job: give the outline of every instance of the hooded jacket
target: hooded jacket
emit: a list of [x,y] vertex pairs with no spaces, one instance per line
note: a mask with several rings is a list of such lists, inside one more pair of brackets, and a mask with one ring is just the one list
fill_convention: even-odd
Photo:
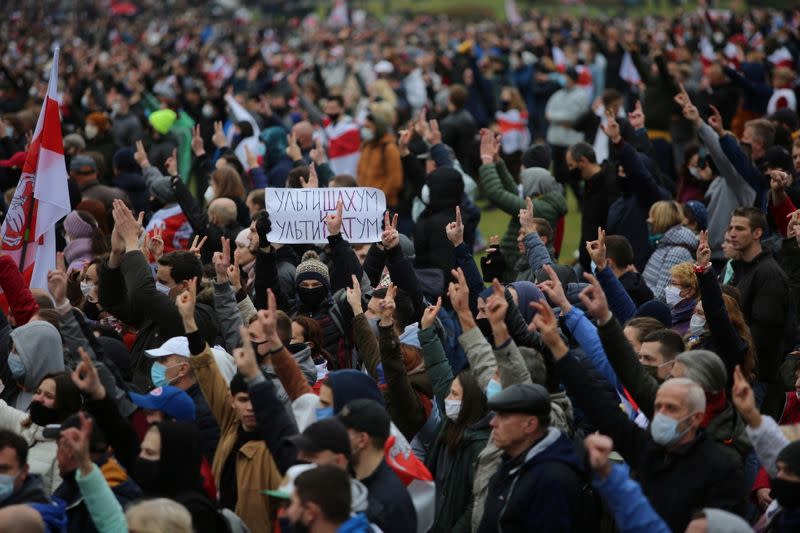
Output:
[[64,371],[65,367],[61,337],[58,330],[48,322],[37,320],[28,323],[12,331],[10,335],[16,352],[20,357],[25,368],[25,375],[23,379],[24,391],[20,391],[16,398],[9,402],[13,407],[22,411],[27,411],[34,392],[44,377],[50,374]]
[[517,242],[517,238],[520,227],[518,216],[520,210],[526,208],[526,197],[532,197],[535,216],[546,219],[553,229],[556,229],[559,219],[568,213],[566,199],[560,186],[549,172],[542,168],[532,168],[523,170],[521,175],[522,187],[522,195],[504,163],[501,161],[495,164],[483,164],[479,170],[481,184],[491,203],[511,216],[505,233],[501,242],[500,248],[506,261],[506,268],[504,276],[508,281],[516,278],[515,266],[520,254]]
[[[363,143],[357,169],[357,178],[359,186],[366,187],[376,187],[385,193],[387,207],[396,207],[399,202],[399,195],[403,187],[403,173],[401,159],[394,135],[387,132],[382,134],[378,132],[375,140]],[[379,125],[379,130],[385,130],[385,125],[382,129]]]
[[455,168],[439,167],[429,174],[426,181],[429,189],[429,201],[428,206],[419,217],[415,228],[414,243],[417,268],[438,268],[449,273],[455,263],[455,258],[452,245],[447,237],[445,229],[446,225],[455,220],[455,208],[461,204],[464,193],[464,184],[460,173]]
[[525,452],[514,458],[505,455],[498,471],[491,479],[483,517],[478,531],[482,533],[494,531],[571,531],[575,525],[573,521],[578,510],[584,467],[575,452],[572,442],[559,429],[549,428],[546,435]]
[[671,270],[673,266],[683,262],[693,262],[695,251],[698,245],[698,240],[695,234],[687,227],[680,225],[676,225],[666,231],[661,239],[657,242],[656,247],[647,263],[643,275],[645,281],[653,292],[655,299],[664,301],[664,290],[671,281]]
[[3,507],[19,504],[44,503],[49,503],[50,499],[47,492],[44,487],[41,476],[31,473],[29,473],[19,490],[13,492],[8,499],[2,502]]

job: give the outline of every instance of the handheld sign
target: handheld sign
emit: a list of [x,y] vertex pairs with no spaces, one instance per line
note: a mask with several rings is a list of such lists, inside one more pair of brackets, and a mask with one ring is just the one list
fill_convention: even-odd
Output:
[[265,188],[265,204],[273,226],[268,236],[270,242],[282,244],[313,243],[326,243],[328,235],[325,219],[328,214],[335,213],[337,202],[341,200],[343,204],[342,229],[343,237],[351,243],[373,243],[381,240],[383,215],[386,210],[386,201],[384,192],[376,188],[360,187],[344,188],[303,188],[299,189],[279,188]]

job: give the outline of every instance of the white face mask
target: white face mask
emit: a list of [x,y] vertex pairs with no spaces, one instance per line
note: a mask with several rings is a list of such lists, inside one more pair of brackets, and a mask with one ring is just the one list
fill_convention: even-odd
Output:
[[87,124],[84,131],[86,139],[92,139],[96,137],[98,135],[99,131],[98,127],[92,124]]
[[698,167],[688,167],[689,172],[693,177],[698,178],[700,173]]
[[215,192],[213,186],[209,185],[206,190],[204,194],[204,198],[206,202],[207,203],[211,203],[215,198]]
[[675,307],[682,299],[680,295],[681,289],[672,285],[670,285],[665,288],[665,296],[666,304],[671,308]]
[[81,291],[84,296],[85,297],[89,295],[93,289],[94,289],[95,285],[89,282],[82,281],[80,284]]
[[171,288],[162,283],[156,280],[155,285],[157,290],[162,293],[165,294],[169,295]]
[[364,142],[369,142],[373,140],[375,136],[374,131],[371,129],[366,127],[362,127],[360,131],[361,137]]
[[460,412],[461,407],[462,403],[461,400],[452,400],[444,399],[445,407],[445,412],[447,417],[452,421],[456,421]]
[[693,314],[690,320],[689,333],[693,336],[698,336],[702,334],[705,329],[706,324],[706,320],[705,318],[695,314]]
[[211,104],[207,104],[202,107],[202,114],[205,118],[209,118],[213,116],[214,114],[214,108]]

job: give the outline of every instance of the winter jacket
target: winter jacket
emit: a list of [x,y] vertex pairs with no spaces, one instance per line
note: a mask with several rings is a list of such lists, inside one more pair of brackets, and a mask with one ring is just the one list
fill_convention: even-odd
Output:
[[781,256],[781,266],[787,276],[792,298],[792,303],[795,310],[800,310],[800,247],[795,237],[783,239],[782,244],[780,258]]
[[630,472],[628,466],[623,464],[613,464],[610,472],[607,478],[602,479],[595,475],[593,485],[599,492],[607,504],[616,524],[618,530],[622,533],[671,533],[670,529],[661,517],[657,514],[644,494],[640,485],[629,476]]
[[711,182],[705,195],[708,206],[708,236],[713,260],[723,260],[722,244],[730,221],[730,214],[734,208],[741,206],[753,206],[756,194],[752,187],[744,180],[721,149],[719,137],[715,131],[706,123],[702,123],[698,129],[698,137],[707,150],[719,173],[718,177]]
[[554,93],[547,102],[545,109],[545,117],[550,124],[547,131],[547,142],[553,146],[567,147],[584,140],[584,134],[574,129],[573,125],[589,107],[588,95],[583,89],[575,85],[570,89],[564,88]]
[[[262,490],[275,490],[282,482],[280,472],[264,440],[254,440],[246,443],[239,449],[236,461],[237,502],[235,511],[253,532],[271,532],[269,497],[261,493]],[[200,386],[221,429],[221,436],[212,467],[216,485],[220,486],[221,476],[224,465],[236,442],[240,424],[231,405],[228,385],[216,366],[210,348],[206,345],[201,354],[193,354],[190,360]],[[190,337],[190,348],[194,345]]]
[[439,122],[440,128],[442,135],[442,142],[453,149],[458,160],[463,168],[468,169],[472,168],[472,162],[478,128],[475,120],[471,114],[466,109],[462,109],[449,114]]
[[[616,171],[608,163],[601,166],[601,171],[585,181],[585,190],[582,204],[581,231],[580,242],[591,241],[597,239],[597,228],[602,227],[606,229],[610,208],[618,196],[618,191],[616,183]],[[583,245],[579,247],[580,264],[584,271],[589,272],[591,260]]]
[[[157,290],[149,265],[140,250],[124,254],[119,268],[111,269],[106,261],[100,268],[99,283],[99,300],[102,307],[123,322],[139,330],[136,339],[131,349],[131,363],[134,384],[142,390],[147,390],[151,384],[150,372],[151,360],[145,356],[144,350],[158,347],[170,338],[184,335],[183,322],[173,301],[166,295]],[[212,339],[216,337],[217,326],[213,314],[208,306],[200,304],[196,306],[195,317],[200,331]]]
[[19,489],[14,491],[7,499],[3,501],[3,507],[19,504],[50,503],[49,491],[46,491],[41,476],[37,474],[29,473],[22,485]]
[[491,479],[482,520],[478,532],[483,533],[498,531],[508,532],[547,531],[573,531],[576,525],[576,516],[582,510],[579,506],[582,481],[585,471],[583,464],[576,454],[571,440],[559,430],[551,427],[544,436],[529,449],[516,457],[503,456],[502,464],[496,474]]
[[[506,232],[503,236],[500,247],[506,262],[506,270],[504,278],[509,281],[515,279],[514,266],[520,255],[517,239],[520,227],[518,215],[520,210],[526,208],[526,199],[520,195],[518,186],[514,181],[505,164],[502,160],[495,164],[483,164],[479,170],[482,187],[491,203],[511,216]],[[543,218],[549,222],[552,228],[556,228],[559,218],[567,214],[567,207],[566,200],[562,191],[553,191],[533,199],[535,217]]]
[[276,395],[276,388],[272,381],[262,374],[258,374],[253,378],[247,378],[248,387],[254,412],[258,422],[258,428],[281,474],[285,474],[286,470],[296,462],[297,452],[295,445],[286,438],[298,433],[293,418]]
[[387,132],[383,137],[363,144],[358,164],[357,179],[359,186],[366,187],[376,187],[385,193],[387,207],[394,207],[398,205],[400,191],[403,187],[403,174],[399,151],[396,145],[396,138]]
[[139,499],[142,494],[141,490],[124,469],[113,457],[109,457],[100,465],[95,464],[87,478],[83,478],[78,470],[73,472],[73,476],[66,478],[53,495],[66,503],[66,511],[68,519],[68,533],[102,533],[106,531],[112,531],[104,521],[105,517],[100,514],[94,515],[92,511],[99,511],[88,503],[95,497],[94,489],[99,489],[100,479],[97,486],[87,482],[92,487],[87,487],[86,479],[99,473],[103,483],[109,488],[113,498],[104,502],[101,509],[117,508],[121,510],[129,504]]
[[656,243],[656,247],[646,265],[643,276],[648,286],[653,292],[656,299],[664,301],[664,290],[671,282],[671,268],[680,263],[694,261],[694,255],[698,245],[697,237],[690,229],[681,225],[676,225],[666,231],[661,239]]
[[767,383],[775,383],[779,381],[779,368],[783,360],[788,336],[795,323],[795,319],[790,290],[787,276],[770,252],[764,251],[748,263],[742,260],[733,261],[734,276],[731,284],[740,290],[741,306],[746,322],[749,326],[758,358],[758,380]]
[[28,445],[28,459],[29,471],[40,476],[44,491],[48,495],[52,494],[62,482],[56,456],[58,447],[57,440],[45,438],[43,434],[44,428],[29,421],[29,414],[9,406],[4,401],[0,400],[0,429],[11,431],[23,437]]
[[195,422],[200,434],[200,446],[202,454],[206,457],[210,464],[213,460],[214,456],[220,437],[220,428],[212,413],[211,409],[198,383],[194,383],[185,391],[191,398],[195,406]]
[[599,431],[613,439],[615,447],[632,469],[636,470],[644,492],[656,511],[673,531],[683,531],[698,508],[713,507],[734,512],[739,511],[745,495],[745,489],[742,468],[727,456],[719,453],[718,447],[701,432],[693,441],[670,451],[654,442],[649,432],[633,423],[604,392],[604,380],[587,373],[573,352],[556,361],[556,369],[568,391]]
[[652,290],[648,287],[641,274],[637,272],[628,271],[623,273],[618,279],[625,291],[632,300],[637,308],[646,302],[655,299]]
[[625,171],[625,177],[615,180],[622,195],[610,206],[605,230],[609,234],[625,236],[634,250],[634,265],[641,270],[646,264],[651,251],[647,233],[647,220],[651,206],[658,201],[671,199],[671,195],[664,188],[659,186],[655,178],[647,168],[642,159],[644,157],[635,150],[633,144],[623,141],[613,147],[613,153]]
[[[470,528],[473,501],[472,492],[475,470],[474,465],[480,452],[485,448],[490,432],[488,416],[464,429],[461,439],[456,450],[450,451],[444,441],[445,429],[454,423],[444,416],[440,425],[438,435],[426,459],[426,465],[436,480],[436,512],[434,524],[430,531],[445,533],[451,531],[469,532]],[[419,331],[419,335],[423,350],[427,372],[433,386],[436,401],[440,412],[445,413],[444,400],[450,393],[450,388],[454,378],[435,330],[433,327]]]

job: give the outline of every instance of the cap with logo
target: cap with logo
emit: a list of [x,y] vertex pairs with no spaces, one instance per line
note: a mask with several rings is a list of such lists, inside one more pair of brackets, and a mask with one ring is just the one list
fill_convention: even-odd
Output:
[[129,395],[132,402],[139,407],[145,409],[153,411],[161,411],[169,417],[181,422],[191,422],[195,421],[196,415],[195,404],[189,395],[180,388],[172,386],[155,387],[146,395],[131,392]]

